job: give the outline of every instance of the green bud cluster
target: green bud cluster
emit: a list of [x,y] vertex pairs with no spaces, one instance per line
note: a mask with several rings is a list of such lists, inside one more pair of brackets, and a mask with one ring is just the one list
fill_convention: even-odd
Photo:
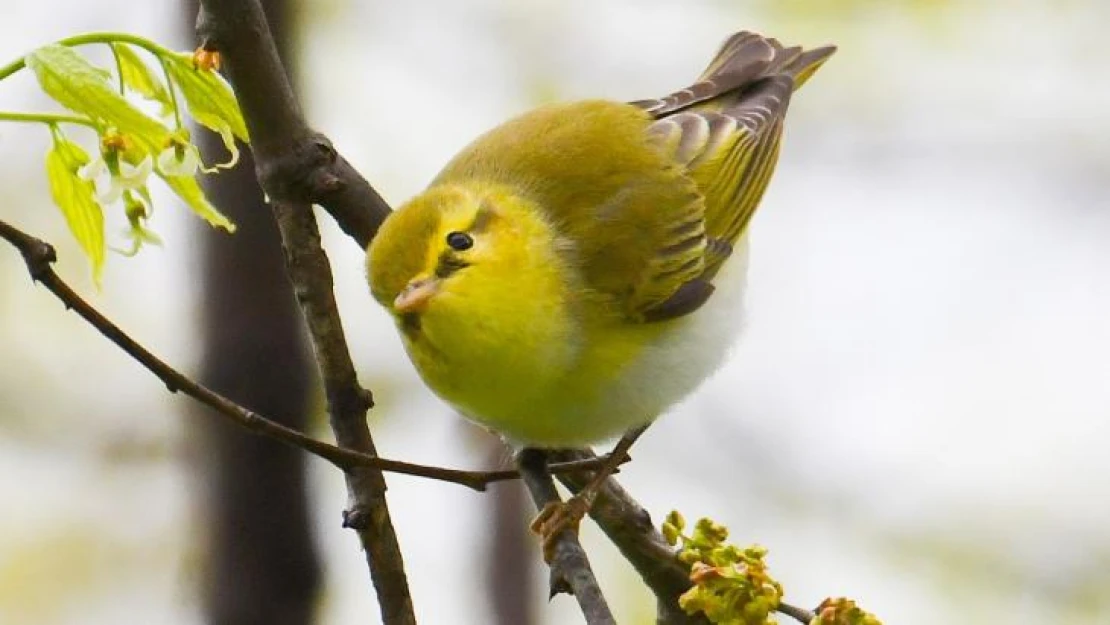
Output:
[[828,598],[817,608],[817,618],[809,625],[882,625],[878,618],[858,607],[853,600],[846,598]]
[[694,585],[678,599],[680,607],[689,614],[702,613],[710,622],[723,625],[772,625],[776,623],[772,615],[778,606],[783,594],[782,586],[768,574],[765,560],[767,549],[755,545],[743,548],[725,543],[728,536],[727,528],[705,517],[698,521],[689,535],[685,534],[685,519],[674,510],[666,518],[662,526],[662,532],[669,544],[678,546],[677,558],[690,567],[690,578]]

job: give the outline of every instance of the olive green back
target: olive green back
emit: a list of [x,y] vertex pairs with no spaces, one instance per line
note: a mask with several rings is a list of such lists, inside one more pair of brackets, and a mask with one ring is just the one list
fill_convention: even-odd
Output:
[[655,321],[676,318],[697,309],[713,292],[712,280],[746,227],[766,187],[777,160],[783,120],[792,92],[835,51],[831,46],[804,52],[799,48],[785,48],[775,40],[742,31],[729,38],[696,84],[667,97],[628,104],[599,100],[544,106],[503,124],[475,140],[446,166],[432,184],[492,183],[510,188],[539,208],[562,239],[569,264],[576,269],[585,288],[602,296],[602,300],[624,319]]

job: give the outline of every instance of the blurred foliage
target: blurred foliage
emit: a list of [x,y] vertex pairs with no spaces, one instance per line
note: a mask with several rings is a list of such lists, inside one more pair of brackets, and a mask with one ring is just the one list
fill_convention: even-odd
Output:
[[173,566],[179,556],[176,549],[112,536],[101,527],[79,521],[71,523],[52,523],[40,528],[31,536],[20,537],[18,533],[0,532],[0,622],[20,624],[85,621],[73,612],[77,601],[89,601],[142,581],[146,571]]
[[1110,581],[1110,544],[1104,541],[1087,543],[1086,564],[1076,566],[1070,546],[1061,545],[1059,551],[1050,551],[1030,561],[1028,550],[1047,551],[1033,545],[1005,540],[1001,530],[995,542],[978,533],[961,531],[960,526],[973,527],[976,521],[967,519],[962,523],[941,526],[928,531],[885,533],[876,527],[873,532],[890,558],[906,569],[929,575],[936,581],[940,593],[954,605],[967,605],[969,621],[989,620],[997,611],[994,607],[972,608],[988,598],[987,605],[1023,598],[1032,606],[1042,601],[1052,606],[1053,622],[1061,625],[1066,623],[1083,624],[1097,622],[1100,617],[1110,614],[1110,600],[1105,591]]
[[906,12],[921,16],[949,11],[957,4],[965,6],[976,4],[979,0],[902,0],[757,0],[755,3],[761,11],[771,15],[779,15],[795,19],[814,20],[848,19],[863,12],[886,11],[895,11]]

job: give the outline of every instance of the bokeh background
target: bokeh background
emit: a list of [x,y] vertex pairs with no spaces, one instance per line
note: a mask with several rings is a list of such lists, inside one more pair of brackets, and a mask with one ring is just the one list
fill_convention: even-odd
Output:
[[[746,334],[726,367],[694,396],[651,429],[620,478],[657,519],[672,508],[727,524],[737,542],[764,544],[792,603],[811,606],[827,595],[850,595],[891,624],[980,623],[1110,623],[1110,458],[1110,86],[1106,35],[1110,6],[1102,0],[716,0],[592,2],[588,0],[317,0],[294,3],[293,48],[308,116],[393,204],[417,192],[453,152],[490,125],[546,100],[586,97],[641,99],[687,84],[729,32],[747,27],[810,46],[834,41],[841,49],[793,101],[781,163],[754,223]],[[17,253],[0,248],[0,623],[203,623],[198,590],[207,574],[202,538],[209,523],[198,478],[197,419],[179,399],[27,279]],[[197,367],[199,313],[205,296],[192,219],[165,197],[152,224],[166,242],[132,259],[112,256],[98,293],[48,194],[41,165],[48,135],[40,128],[0,125],[0,217],[59,244],[62,273],[115,320],[172,363]],[[371,425],[384,456],[463,467],[485,466],[505,458],[419,385],[388,320],[364,291],[360,251],[326,222],[341,309],[363,378],[380,400]],[[390,500],[421,622],[465,625],[495,622],[487,572],[505,530],[491,521],[491,496],[429,481],[390,476]],[[6,5],[0,25],[0,63],[62,36],[90,30],[134,31],[190,49],[181,6],[169,0],[40,0]],[[357,541],[337,523],[346,497],[341,477],[326,464],[310,461],[311,526],[324,563],[318,623],[377,623],[377,610]],[[652,604],[633,572],[589,523],[582,533],[620,622],[650,623]],[[572,599],[546,603],[539,564],[522,592],[540,624],[579,622]],[[0,109],[47,107],[26,76],[0,84]],[[313,431],[327,437],[321,416]]]

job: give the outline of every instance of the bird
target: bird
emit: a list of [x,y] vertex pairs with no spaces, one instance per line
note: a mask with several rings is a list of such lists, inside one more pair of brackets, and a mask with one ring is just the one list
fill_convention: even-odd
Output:
[[[805,50],[747,30],[730,35],[694,84],[664,97],[628,102],[600,99],[548,104],[517,116],[478,137],[448,162],[426,189],[388,215],[368,246],[366,271],[372,297],[392,315],[407,354],[426,386],[463,416],[495,432],[516,449],[560,449],[595,444],[629,433],[631,439],[711,376],[725,360],[744,322],[742,305],[748,262],[748,228],[775,168],[791,95],[836,51],[834,45]],[[602,469],[574,500],[576,509],[542,532],[548,538],[583,516],[606,471]],[[614,471],[620,457],[605,468]]]

